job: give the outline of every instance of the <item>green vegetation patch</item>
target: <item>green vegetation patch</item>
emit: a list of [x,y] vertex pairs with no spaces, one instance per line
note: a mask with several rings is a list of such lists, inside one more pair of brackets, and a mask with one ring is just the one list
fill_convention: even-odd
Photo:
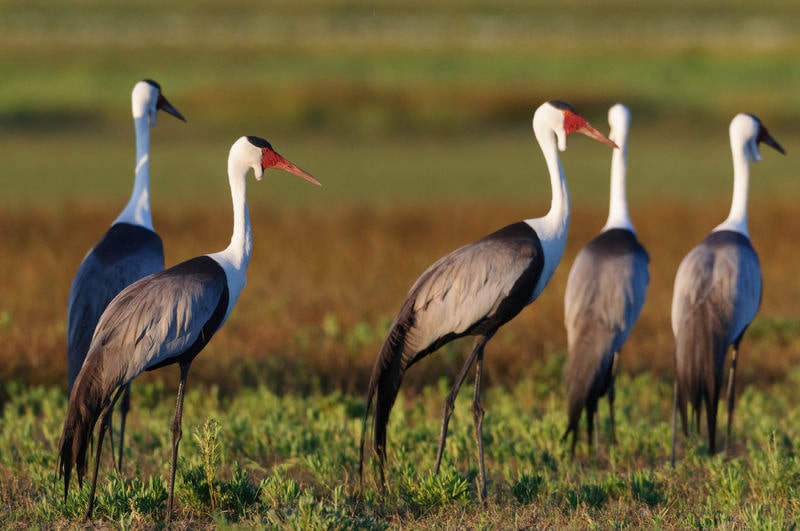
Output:
[[[645,377],[619,378],[617,403],[633,417],[618,418],[618,445],[608,447],[608,427],[602,424],[599,454],[589,457],[582,441],[574,461],[558,435],[566,422],[564,399],[556,389],[545,402],[529,394],[533,388],[528,381],[509,391],[492,387],[484,401],[489,500],[485,506],[479,502],[469,392],[458,398],[440,474],[432,475],[443,387],[429,388],[414,398],[401,395],[389,425],[388,491],[378,491],[369,465],[362,484],[357,475],[357,441],[360,435],[360,412],[348,405],[359,400],[341,395],[277,396],[264,389],[244,390],[227,400],[211,390],[191,389],[187,396],[182,447],[176,489],[176,525],[205,528],[231,524],[312,528],[475,527],[583,527],[588,521],[600,526],[646,527],[785,526],[800,519],[800,461],[798,457],[798,376],[767,391],[747,390],[738,407],[733,455],[708,457],[701,436],[679,437],[679,464],[669,467],[668,403],[657,411],[638,410],[642,397],[671,387]],[[78,522],[86,505],[88,485],[79,490],[74,482],[66,501],[56,476],[55,446],[63,419],[66,398],[60,390],[12,385],[0,424],[0,443],[9,450],[0,459],[0,497],[6,505],[0,525],[57,527]],[[169,393],[147,411],[134,407],[130,415],[124,469],[115,472],[107,451],[100,468],[96,514],[97,522],[138,529],[159,525],[164,516],[170,447],[169,426],[174,403]],[[139,397],[162,392],[147,385],[138,385]],[[519,444],[520,452],[502,451],[501,440]],[[638,453],[643,441],[659,449],[655,454]],[[751,428],[755,418],[761,419],[763,428]],[[536,403],[535,411],[523,404]]]

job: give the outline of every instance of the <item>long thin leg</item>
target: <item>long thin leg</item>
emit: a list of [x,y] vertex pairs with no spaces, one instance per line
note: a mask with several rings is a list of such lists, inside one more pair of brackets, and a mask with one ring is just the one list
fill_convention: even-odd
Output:
[[92,518],[95,496],[97,479],[101,454],[102,443],[109,424],[110,415],[104,412],[101,416],[101,420],[98,437],[98,442],[96,448],[96,452],[92,480],[87,508],[83,517],[84,521],[90,521]]
[[475,435],[477,443],[479,466],[480,486],[481,484],[480,497],[481,501],[485,501],[487,496],[486,479],[484,457],[484,450],[482,432],[484,414],[484,410],[481,405],[480,398],[482,371],[483,357],[485,341],[481,344],[477,354],[475,384],[473,402],[473,414],[475,425]]
[[116,403],[120,396],[120,389],[118,389],[110,403],[104,409],[101,414],[101,421],[99,429],[93,473],[87,508],[83,517],[84,521],[88,521],[92,519],[96,489],[97,479],[101,455],[102,444],[105,434],[109,427],[111,420],[111,413]]
[[126,423],[126,418],[130,408],[130,384],[124,385],[124,388],[119,409],[121,416],[119,439],[119,452],[117,466],[117,471],[122,472],[123,453],[124,445],[124,438]]
[[587,429],[587,442],[590,456],[594,456],[596,451],[595,448],[595,436],[596,432],[595,428],[596,424],[596,403],[594,406],[590,401],[586,403],[585,411],[586,409]]
[[491,336],[477,336],[475,340],[473,349],[461,370],[457,376],[453,386],[445,401],[442,424],[435,466],[434,473],[438,473],[444,449],[449,420],[454,409],[455,400],[460,389],[473,362]]
[[[678,403],[678,388],[677,377],[674,384],[673,416],[672,414],[672,429],[671,452],[671,464],[674,469],[676,457],[675,456],[676,439],[677,425]],[[682,418],[685,431],[686,425],[685,418]]]
[[731,434],[734,411],[735,385],[735,379],[737,363],[739,342],[736,342],[733,347],[729,376],[727,394],[728,419],[725,446],[725,453],[727,455],[731,447]]
[[612,365],[608,393],[608,397],[611,433],[610,444],[614,445],[616,444],[615,421],[614,405],[615,395],[615,391],[614,387],[619,354],[618,352],[614,354]]
[[574,458],[576,446],[578,435],[578,429],[576,426],[576,429],[572,431],[571,452],[571,457],[574,461]]
[[108,433],[109,443],[111,454],[111,459],[115,467],[117,467],[117,459],[116,455],[114,434],[113,425],[113,408],[108,410],[107,415]]
[[718,406],[718,399],[716,393],[716,391],[712,397],[712,393],[708,390],[706,390],[705,402],[706,404],[707,426],[709,442],[709,451],[711,455],[716,454],[716,418]]
[[173,508],[174,485],[176,472],[178,452],[178,446],[182,436],[182,417],[185,386],[191,362],[180,364],[180,380],[178,388],[176,408],[172,424],[172,437],[173,441],[172,448],[172,461],[168,502],[167,525],[171,523]]

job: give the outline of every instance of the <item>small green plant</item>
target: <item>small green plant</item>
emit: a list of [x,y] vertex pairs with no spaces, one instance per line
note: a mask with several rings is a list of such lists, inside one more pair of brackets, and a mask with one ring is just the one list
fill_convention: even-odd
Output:
[[202,461],[202,469],[204,477],[204,483],[208,491],[208,498],[212,511],[218,507],[218,497],[219,499],[218,487],[215,482],[217,471],[222,459],[222,442],[220,436],[220,422],[216,419],[212,417],[207,419],[202,428],[195,428],[193,436],[199,447]]
[[[96,517],[100,517],[115,521],[134,520],[145,523],[153,523],[161,520],[163,511],[167,497],[167,491],[160,476],[151,476],[146,484],[138,478],[128,479],[114,471],[108,476],[106,484],[98,487],[96,499]],[[88,502],[88,489],[84,488],[77,497],[77,507],[71,507],[70,512],[74,514],[75,508],[82,514]]]
[[569,505],[573,510],[582,505],[595,509],[599,509],[605,503],[609,496],[605,488],[600,485],[586,484],[567,490],[565,496]]
[[512,485],[511,490],[512,493],[519,503],[524,504],[530,504],[535,500],[539,493],[543,483],[543,478],[541,475],[537,474],[532,475],[524,472],[519,479]]
[[235,461],[233,467],[233,474],[231,480],[222,482],[218,485],[219,497],[219,508],[232,520],[238,520],[244,516],[248,510],[254,507],[258,503],[260,496],[260,487],[255,485],[251,482],[249,473],[243,469],[239,461]]
[[748,529],[758,529],[764,531],[774,531],[790,529],[797,529],[797,522],[788,523],[782,510],[776,510],[775,504],[769,503],[760,503],[742,508],[742,519],[744,523],[744,527]]
[[429,513],[434,509],[442,507],[452,503],[463,503],[469,499],[470,479],[460,476],[454,469],[450,468],[435,474],[431,473],[421,479],[417,477],[410,481],[407,477],[401,486],[401,497],[417,512],[421,514]]
[[300,494],[300,488],[299,484],[294,478],[288,477],[285,468],[281,467],[276,467],[272,474],[264,479],[260,484],[259,489],[263,496],[268,506],[276,509],[293,505]]
[[662,488],[654,478],[652,471],[644,471],[636,470],[631,475],[630,482],[631,494],[635,499],[644,503],[650,507],[654,507],[665,502],[665,496],[662,491]]
[[131,502],[131,509],[136,513],[149,515],[156,519],[163,512],[168,496],[167,490],[160,476],[151,476],[148,481],[147,485],[143,488],[134,490],[134,495]]

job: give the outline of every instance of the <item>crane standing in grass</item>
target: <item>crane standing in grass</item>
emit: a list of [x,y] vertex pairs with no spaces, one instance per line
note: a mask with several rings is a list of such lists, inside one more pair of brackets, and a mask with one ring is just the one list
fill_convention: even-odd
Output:
[[565,295],[565,324],[568,342],[568,356],[565,373],[568,403],[568,426],[563,439],[572,433],[571,452],[574,456],[582,410],[586,410],[588,442],[590,449],[599,399],[607,393],[610,413],[611,441],[615,443],[614,392],[614,380],[619,353],[643,307],[649,280],[649,256],[638,240],[628,213],[626,197],[626,170],[627,142],[630,114],[625,105],[617,104],[609,110],[610,139],[620,147],[612,153],[609,213],[607,221],[600,233],[579,252],[570,270]]
[[[125,287],[137,280],[164,268],[164,253],[161,239],[153,227],[150,205],[150,175],[149,166],[150,128],[156,125],[158,110],[162,110],[185,122],[183,115],[169,103],[162,93],[160,85],[151,79],[137,82],[132,92],[132,109],[136,139],[136,163],[134,187],[130,200],[105,234],[86,255],[75,274],[70,291],[67,316],[67,360],[69,389],[71,390],[85,359],[98,320],[110,301]],[[130,401],[130,389],[126,386],[120,405],[121,416],[118,467],[122,468],[125,423]]]
[[676,274],[671,313],[672,326],[675,338],[675,374],[671,460],[674,467],[677,416],[680,411],[684,434],[688,436],[687,417],[687,402],[693,407],[695,427],[699,430],[701,405],[705,403],[710,454],[716,453],[716,418],[724,363],[729,346],[733,346],[727,390],[728,421],[725,447],[727,452],[730,445],[734,406],[735,378],[740,343],[747,328],[757,313],[762,296],[762,281],[758,256],[750,242],[747,225],[747,208],[750,161],[760,161],[759,144],[763,142],[785,155],[783,148],[773,139],[757,117],[747,114],[738,114],[731,122],[729,132],[734,170],[733,198],[729,216],[683,259]]
[[91,486],[85,519],[91,519],[103,438],[108,426],[108,415],[129,382],[142,372],[177,363],[181,369],[175,414],[172,424],[172,463],[170,476],[167,521],[171,521],[178,446],[182,434],[181,425],[185,384],[192,361],[227,320],[246,282],[246,273],[252,250],[252,234],[245,192],[247,174],[251,168],[259,181],[268,167],[283,170],[318,185],[319,181],[275,152],[267,141],[257,137],[242,137],[233,144],[228,158],[228,171],[234,214],[233,232],[229,246],[223,251],[194,258],[135,282],[113,299],[100,318],[85,361],[77,377],[69,399],[68,410],[59,444],[59,474],[63,476],[66,497],[73,467],[81,485],[85,473],[88,444],[97,420],[101,418]]
[[533,117],[533,129],[546,161],[552,189],[551,207],[546,216],[515,223],[450,253],[431,265],[413,285],[376,358],[369,383],[360,446],[360,476],[363,471],[364,447],[367,420],[374,397],[373,450],[377,456],[382,486],[385,485],[384,464],[386,457],[386,428],[405,370],[453,339],[469,335],[475,336],[474,346],[446,399],[435,468],[438,473],[444,448],[448,424],[457,394],[472,364],[476,363],[473,409],[478,455],[481,500],[487,498],[482,431],[484,411],[480,402],[480,394],[484,347],[498,329],[539,296],[554,272],[564,251],[569,221],[569,197],[566,179],[558,155],[558,150],[565,151],[568,135],[577,132],[616,148],[614,143],[595,129],[569,105],[559,101],[551,101],[540,105]]

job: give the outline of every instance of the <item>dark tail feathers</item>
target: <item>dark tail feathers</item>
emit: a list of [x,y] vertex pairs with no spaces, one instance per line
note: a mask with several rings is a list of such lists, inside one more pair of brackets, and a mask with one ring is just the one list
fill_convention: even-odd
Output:
[[59,461],[58,466],[59,476],[64,477],[64,494],[66,500],[73,466],[77,474],[79,486],[82,486],[87,463],[86,456],[93,429],[108,399],[108,394],[104,392],[100,377],[103,371],[91,358],[81,372],[76,380],[70,396],[67,414],[62,434],[59,443]]
[[709,451],[715,453],[716,425],[716,416],[724,359],[727,347],[722,338],[715,334],[715,316],[703,311],[706,315],[697,316],[682,326],[676,340],[676,380],[677,404],[683,418],[687,403],[691,404],[695,418],[699,421],[701,408],[705,402],[707,419],[709,430]]
[[372,402],[375,397],[375,408],[373,416],[373,452],[377,457],[382,486],[384,482],[384,465],[386,457],[386,429],[391,410],[395,402],[406,367],[403,361],[403,355],[407,325],[403,322],[394,325],[383,344],[373,367],[368,388],[360,445],[360,453],[359,476],[362,477],[364,458],[365,435]]
[[[570,352],[564,373],[564,378],[567,389],[567,402],[568,426],[561,440],[566,441],[571,432],[572,436],[571,452],[574,456],[577,441],[579,437],[579,424],[583,411],[587,408],[587,422],[592,423],[593,419],[586,406],[593,404],[592,410],[596,412],[596,405],[599,399],[607,390],[610,381],[613,362],[613,353],[609,352],[610,345],[597,344],[594,337],[581,333],[575,344],[569,345]],[[593,441],[588,441],[590,447]]]
[[573,456],[579,434],[578,430],[580,420],[586,400],[587,390],[587,386],[582,382],[578,382],[569,379],[571,374],[567,373],[568,424],[568,425],[560,441],[565,442],[572,433],[571,450]]

